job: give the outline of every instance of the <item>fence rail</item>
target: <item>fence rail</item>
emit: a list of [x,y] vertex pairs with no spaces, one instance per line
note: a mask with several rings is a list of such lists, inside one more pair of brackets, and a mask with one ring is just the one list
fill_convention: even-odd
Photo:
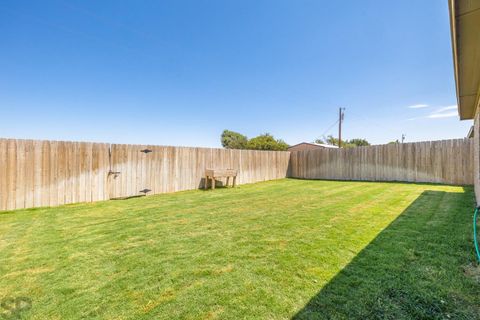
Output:
[[[148,190],[147,195],[193,189],[202,186],[205,168],[230,168],[239,170],[237,181],[240,184],[283,178],[288,175],[290,152],[284,152],[198,148],[130,145],[76,142],[0,139],[0,210],[7,210],[45,206],[53,206],[71,203],[96,201],[142,194],[142,190]],[[151,152],[141,152],[147,150]]]
[[473,139],[456,139],[450,140],[397,144],[393,144],[341,149],[320,149],[291,152],[291,176],[296,178],[315,179],[390,181],[421,182],[442,183],[460,185],[466,185],[473,184]]

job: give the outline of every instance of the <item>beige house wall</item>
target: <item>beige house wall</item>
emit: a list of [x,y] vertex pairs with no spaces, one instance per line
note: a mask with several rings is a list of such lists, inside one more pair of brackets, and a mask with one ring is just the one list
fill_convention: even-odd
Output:
[[474,162],[474,183],[476,199],[478,206],[480,203],[480,114],[478,111],[474,119],[474,150],[473,154]]

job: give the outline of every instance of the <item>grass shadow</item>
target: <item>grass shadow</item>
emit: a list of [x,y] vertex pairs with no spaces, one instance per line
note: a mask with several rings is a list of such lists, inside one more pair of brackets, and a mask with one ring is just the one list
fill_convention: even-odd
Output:
[[[228,186],[226,183],[226,182],[225,178],[215,179],[215,189],[221,189],[232,188],[232,182],[230,179],[229,184]],[[212,190],[211,183],[213,182],[209,182],[208,187],[209,188],[205,188],[206,180],[205,178],[201,178],[197,188],[198,189],[205,191],[206,191]]]
[[468,269],[473,267],[474,261],[471,231],[471,214],[474,205],[471,187],[465,187],[463,193],[436,191],[425,191],[394,221],[385,229],[307,303],[292,319],[304,319],[480,319],[480,285],[478,280],[468,275]]
[[117,201],[122,200],[127,200],[143,197],[147,196],[144,194],[141,195],[137,195],[129,196],[120,197],[110,198],[109,200]]

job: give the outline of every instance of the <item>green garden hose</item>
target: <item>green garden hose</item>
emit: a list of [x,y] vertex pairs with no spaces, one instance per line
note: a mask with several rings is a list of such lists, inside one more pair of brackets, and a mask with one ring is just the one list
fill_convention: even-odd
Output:
[[480,252],[477,239],[477,227],[476,229],[477,221],[477,217],[479,209],[479,207],[476,207],[473,218],[473,230],[474,242],[477,258],[478,263],[480,263]]

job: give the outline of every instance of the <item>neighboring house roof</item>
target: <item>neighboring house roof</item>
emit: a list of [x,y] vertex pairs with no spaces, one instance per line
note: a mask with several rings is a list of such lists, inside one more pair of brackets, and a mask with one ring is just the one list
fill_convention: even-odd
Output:
[[288,149],[296,147],[302,145],[306,145],[315,146],[321,148],[319,147],[328,148],[338,148],[338,146],[331,145],[325,144],[311,143],[307,142],[303,142],[295,145],[290,146]]
[[459,116],[461,120],[474,118],[475,114],[480,102],[480,0],[449,0],[450,18],[452,43],[454,63],[454,67]]

